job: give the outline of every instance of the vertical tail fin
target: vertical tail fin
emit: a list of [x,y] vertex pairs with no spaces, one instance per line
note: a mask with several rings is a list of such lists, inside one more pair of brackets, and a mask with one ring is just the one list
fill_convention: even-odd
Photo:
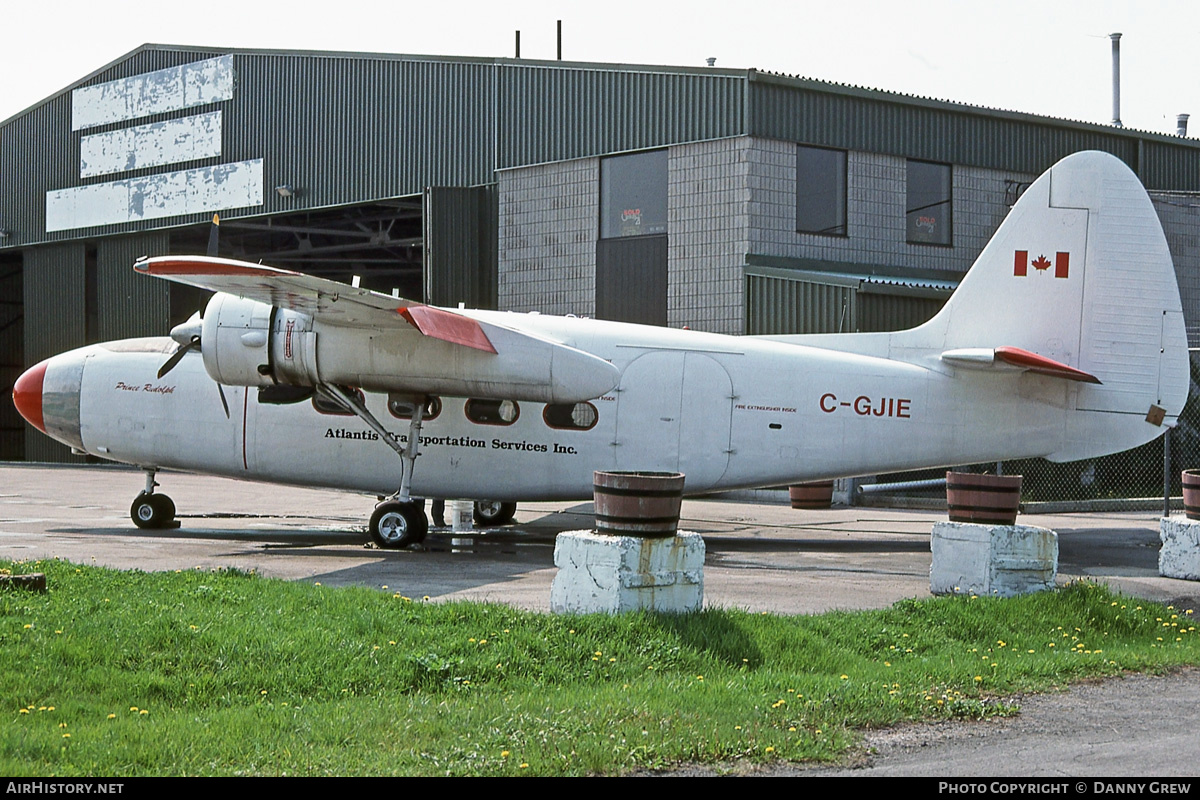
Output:
[[1069,415],[1065,447],[1050,458],[1068,460],[1131,447],[1157,437],[1163,430],[1145,418],[1157,407],[1172,425],[1186,402],[1189,383],[1187,346],[1177,280],[1163,231],[1148,195],[1136,177],[1118,158],[1101,152],[1083,152],[1062,159],[1027,189],[941,312],[923,326],[894,336],[893,352],[914,349],[961,350],[1013,346],[1097,377],[1099,384],[1076,384],[1067,403],[1077,412]]

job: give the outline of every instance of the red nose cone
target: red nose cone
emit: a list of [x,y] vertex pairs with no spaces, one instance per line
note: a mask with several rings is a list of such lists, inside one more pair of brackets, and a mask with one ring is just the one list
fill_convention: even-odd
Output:
[[20,414],[31,424],[45,433],[43,414],[42,397],[44,377],[48,361],[43,361],[25,372],[18,379],[13,388],[13,403]]

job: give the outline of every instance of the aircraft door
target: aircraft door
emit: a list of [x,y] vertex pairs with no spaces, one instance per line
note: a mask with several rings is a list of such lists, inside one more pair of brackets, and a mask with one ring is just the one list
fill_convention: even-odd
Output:
[[685,353],[676,351],[658,351],[643,354],[630,363],[623,372],[618,392],[617,427],[614,462],[618,470],[661,471],[679,471],[679,440],[682,387],[678,377],[683,373]]
[[684,486],[689,490],[710,488],[721,479],[727,470],[731,453],[731,427],[733,396],[731,379],[723,366],[710,356],[698,353],[688,353],[685,360],[682,399],[683,414],[680,429],[681,470],[688,476]]
[[685,492],[711,487],[724,475],[729,462],[732,384],[723,366],[707,355],[677,351],[656,351],[639,356],[623,370],[618,397],[614,463],[620,470],[681,471],[687,476]]

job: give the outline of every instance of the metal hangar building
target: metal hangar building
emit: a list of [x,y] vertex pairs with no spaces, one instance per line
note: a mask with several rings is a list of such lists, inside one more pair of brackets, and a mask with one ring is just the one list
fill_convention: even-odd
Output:
[[[1001,111],[749,70],[378,54],[242,50],[144,45],[0,124],[0,363],[6,396],[21,370],[53,354],[95,341],[164,334],[204,305],[201,292],[136,275],[130,266],[140,256],[204,253],[213,214],[220,214],[220,255],[313,273],[440,304],[582,315],[739,334],[899,329],[921,322],[940,307],[1025,186],[1056,160],[1078,150],[1108,150],[1131,166],[1152,193],[1174,255],[1190,326],[1200,297],[1200,142],[1185,137]],[[0,407],[0,460],[72,461],[66,448],[31,430],[7,402]]]

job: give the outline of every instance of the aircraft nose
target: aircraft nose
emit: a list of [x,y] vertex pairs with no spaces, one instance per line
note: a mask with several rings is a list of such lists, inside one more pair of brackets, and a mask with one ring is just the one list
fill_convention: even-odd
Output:
[[43,388],[48,359],[27,370],[19,377],[14,385],[12,395],[14,405],[23,418],[44,433],[46,432],[43,414]]

